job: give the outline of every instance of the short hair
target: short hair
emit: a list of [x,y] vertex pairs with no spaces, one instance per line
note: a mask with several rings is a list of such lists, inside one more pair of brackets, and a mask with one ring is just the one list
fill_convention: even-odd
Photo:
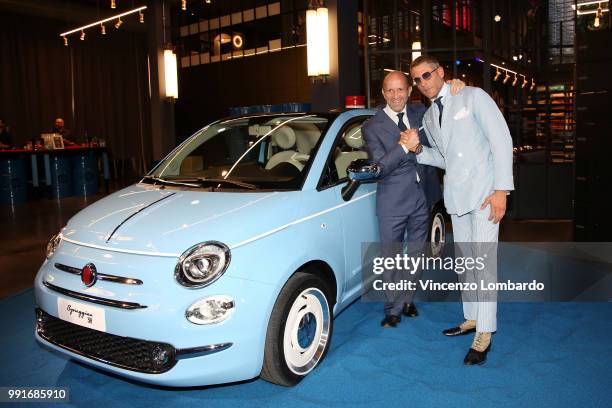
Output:
[[428,55],[422,55],[414,59],[410,65],[410,69],[412,69],[415,67],[424,63],[427,63],[440,66],[438,59],[432,56]]

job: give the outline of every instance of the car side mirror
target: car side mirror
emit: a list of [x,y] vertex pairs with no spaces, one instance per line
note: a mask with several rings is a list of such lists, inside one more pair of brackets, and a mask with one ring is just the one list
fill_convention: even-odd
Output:
[[375,181],[380,173],[380,169],[378,165],[366,159],[359,159],[352,162],[347,168],[347,174],[350,181],[347,185],[343,187],[341,191],[342,197],[346,202],[350,200],[361,183]]

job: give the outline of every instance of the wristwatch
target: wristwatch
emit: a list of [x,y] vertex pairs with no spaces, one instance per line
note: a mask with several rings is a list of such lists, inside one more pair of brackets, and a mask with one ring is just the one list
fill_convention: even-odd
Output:
[[415,149],[414,153],[416,154],[420,154],[422,152],[423,148],[423,147],[419,142],[415,148]]

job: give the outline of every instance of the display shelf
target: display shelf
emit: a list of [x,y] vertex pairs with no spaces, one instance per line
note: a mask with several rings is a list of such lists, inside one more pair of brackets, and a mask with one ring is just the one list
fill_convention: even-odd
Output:
[[574,108],[575,99],[573,86],[569,84],[539,85],[535,91],[528,96],[522,110],[521,133],[523,140],[529,140],[531,144],[541,147],[546,147],[548,162],[552,164],[573,163],[575,156],[575,131]]

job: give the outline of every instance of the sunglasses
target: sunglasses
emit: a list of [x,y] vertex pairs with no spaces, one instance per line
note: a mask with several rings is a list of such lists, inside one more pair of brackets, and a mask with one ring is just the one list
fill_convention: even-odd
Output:
[[432,76],[432,73],[436,71],[439,67],[439,65],[432,70],[433,71],[426,72],[420,77],[415,77],[414,76],[413,81],[416,85],[420,85],[421,82],[430,80]]

